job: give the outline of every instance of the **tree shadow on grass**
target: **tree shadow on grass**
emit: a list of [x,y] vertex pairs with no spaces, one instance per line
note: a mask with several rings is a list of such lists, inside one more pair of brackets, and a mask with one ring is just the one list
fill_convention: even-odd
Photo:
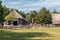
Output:
[[0,40],[53,40],[51,39],[26,39],[24,38],[28,38],[39,37],[53,37],[51,35],[43,32],[24,32],[18,33],[5,31],[0,30]]

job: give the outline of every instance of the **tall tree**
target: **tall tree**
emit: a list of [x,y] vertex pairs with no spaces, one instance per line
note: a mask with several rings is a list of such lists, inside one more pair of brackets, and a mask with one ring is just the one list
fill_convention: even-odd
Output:
[[3,12],[3,10],[2,1],[0,0],[0,23],[4,21]]
[[57,13],[58,12],[54,9],[53,13]]
[[31,24],[32,19],[31,21],[32,18],[30,17],[30,13],[27,13],[26,18],[25,18],[29,24],[30,22]]
[[9,8],[8,9],[5,5],[3,8],[3,14],[4,12],[3,16],[4,18],[8,15],[10,11]]
[[23,12],[21,11],[19,12],[23,17],[24,19],[26,16],[27,15]]
[[49,11],[44,7],[39,11],[39,12],[37,16],[38,20],[38,23],[42,24],[46,24],[51,23],[51,16]]
[[34,10],[33,11],[29,11],[31,12],[26,16],[26,18],[30,23],[35,23],[35,18],[37,14],[38,13]]
[[37,12],[36,11],[32,11],[30,12],[30,16],[32,19],[32,23],[35,23],[35,18],[37,14]]

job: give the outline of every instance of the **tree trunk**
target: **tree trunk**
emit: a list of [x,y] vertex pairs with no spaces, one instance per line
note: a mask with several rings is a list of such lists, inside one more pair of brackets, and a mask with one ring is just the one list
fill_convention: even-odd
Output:
[[32,18],[32,23],[34,23],[34,18]]

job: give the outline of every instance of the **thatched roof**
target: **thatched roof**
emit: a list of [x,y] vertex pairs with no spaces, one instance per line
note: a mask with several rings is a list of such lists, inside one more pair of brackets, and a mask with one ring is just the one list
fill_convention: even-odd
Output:
[[13,15],[14,17],[12,18],[24,18],[14,9],[9,13],[8,17],[9,15]]
[[60,14],[52,14],[52,23],[55,24],[60,24]]
[[13,10],[9,13],[10,14],[6,16],[6,17],[10,16],[14,18],[24,18],[20,15],[22,14],[19,14],[15,9],[11,9]]
[[19,13],[18,14],[14,8],[9,14],[9,16],[8,14],[5,18],[5,20],[11,20],[15,18],[20,18],[24,19]]

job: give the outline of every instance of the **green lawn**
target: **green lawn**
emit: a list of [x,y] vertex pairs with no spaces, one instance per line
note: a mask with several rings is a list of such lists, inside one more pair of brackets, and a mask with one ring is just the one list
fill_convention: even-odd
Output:
[[46,27],[40,27],[33,29],[34,28],[26,29],[2,29],[1,27],[0,32],[0,40],[60,40],[60,27],[48,27],[50,28]]

